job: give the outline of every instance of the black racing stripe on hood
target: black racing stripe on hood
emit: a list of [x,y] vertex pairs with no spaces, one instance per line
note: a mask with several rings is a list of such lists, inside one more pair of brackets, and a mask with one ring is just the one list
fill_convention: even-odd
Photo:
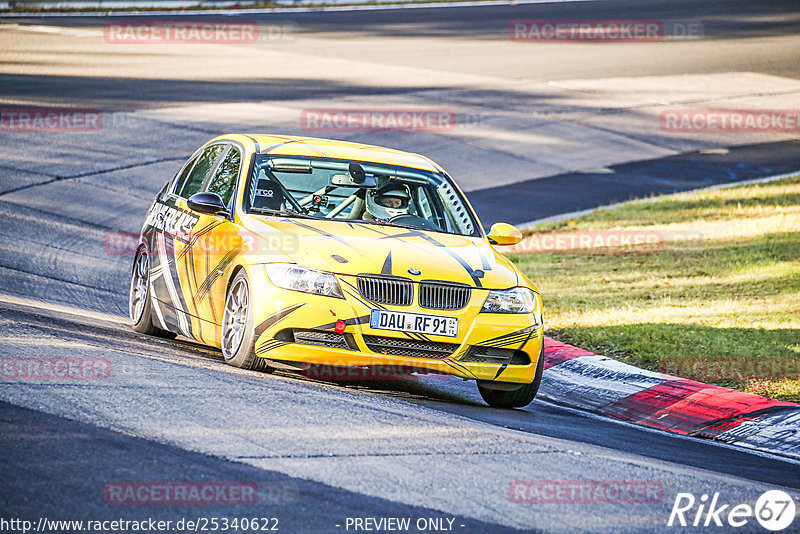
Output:
[[442,248],[464,268],[472,279],[477,288],[483,288],[479,277],[474,274],[474,269],[462,258],[445,245],[439,242],[435,239],[421,232],[421,237],[427,241],[437,246]]
[[377,233],[384,237],[391,238],[389,237],[394,237],[394,236],[388,233],[382,231],[376,228],[375,225],[364,223],[362,227]]
[[381,274],[386,275],[392,275],[392,264],[391,251],[390,251],[387,256],[381,270]]
[[354,247],[346,240],[336,235],[317,228],[313,226],[306,224],[300,222],[294,219],[288,218],[287,220],[292,223],[301,227],[315,232],[326,237],[333,239],[338,242],[354,250],[359,251]]
[[482,270],[487,271],[491,271],[492,269],[488,259],[484,252],[481,248],[476,246],[477,247],[475,247],[479,256],[481,260],[482,266]]
[[483,288],[479,277],[474,274],[475,270],[462,258],[445,245],[434,238],[420,231],[411,229],[405,233],[391,236],[387,236],[380,239],[389,239],[411,237],[418,237],[425,240],[434,245],[441,248],[459,263],[473,280],[474,283],[477,288]]

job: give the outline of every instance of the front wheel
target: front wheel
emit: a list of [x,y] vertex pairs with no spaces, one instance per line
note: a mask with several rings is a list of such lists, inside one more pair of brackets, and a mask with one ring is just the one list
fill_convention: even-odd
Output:
[[249,370],[272,371],[264,359],[257,356],[254,349],[255,337],[253,322],[253,314],[250,295],[249,280],[244,270],[240,270],[230,284],[223,314],[221,338],[221,349],[226,363],[233,366]]
[[[507,408],[513,408],[524,407],[531,403],[537,394],[540,385],[543,372],[544,358],[544,346],[542,346],[537,364],[533,381],[531,383],[522,385],[522,387],[514,389],[499,389],[491,387],[494,383],[490,381],[486,381],[486,386],[479,380],[478,385],[479,392],[482,398],[492,407]],[[500,384],[512,387],[514,386],[508,383],[502,383]]]

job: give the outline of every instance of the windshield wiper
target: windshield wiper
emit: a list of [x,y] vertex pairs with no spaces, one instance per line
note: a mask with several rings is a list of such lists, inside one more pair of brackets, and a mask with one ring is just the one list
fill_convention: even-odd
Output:
[[266,208],[251,208],[251,213],[255,214],[259,214],[279,216],[283,216],[289,218],[299,218],[320,220],[322,219],[306,213],[290,212],[291,211],[274,210]]
[[291,212],[287,211],[275,210],[264,208],[251,208],[251,213],[258,214],[281,216],[289,218],[298,218],[311,219],[319,221],[334,221],[350,223],[366,224],[384,226],[391,226],[401,228],[423,231],[430,231],[442,233],[447,233],[440,230],[434,230],[411,225],[393,222],[386,220],[374,220],[376,221],[361,219],[343,219],[318,217],[304,213]]
[[390,226],[409,229],[419,230],[436,231],[416,226],[393,222],[386,220],[374,220],[376,221],[361,219],[355,219],[351,220],[346,220],[347,222],[362,223],[366,224],[386,226]]

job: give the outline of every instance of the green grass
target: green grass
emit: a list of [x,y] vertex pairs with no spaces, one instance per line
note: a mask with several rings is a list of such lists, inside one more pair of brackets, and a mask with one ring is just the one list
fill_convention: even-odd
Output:
[[[631,202],[615,208],[599,210],[570,222],[545,224],[535,229],[539,238],[543,231],[556,232],[626,230],[656,230],[668,238],[662,245],[621,253],[575,252],[519,254],[510,256],[542,290],[548,336],[639,366],[785,400],[800,401],[800,176],[779,181],[719,190],[677,194]],[[753,373],[728,372],[722,366],[744,366],[763,365]]]

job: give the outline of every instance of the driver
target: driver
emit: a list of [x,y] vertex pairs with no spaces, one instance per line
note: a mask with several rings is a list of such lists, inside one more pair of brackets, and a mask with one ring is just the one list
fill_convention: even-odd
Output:
[[391,183],[377,190],[369,190],[366,196],[366,212],[364,215],[364,219],[385,220],[389,220],[400,215],[408,214],[409,203],[411,198],[407,185],[395,183]]

